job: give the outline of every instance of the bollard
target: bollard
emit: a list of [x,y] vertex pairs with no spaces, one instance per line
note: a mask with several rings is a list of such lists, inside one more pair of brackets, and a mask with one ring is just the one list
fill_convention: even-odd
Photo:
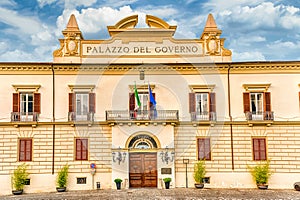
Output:
[[97,186],[97,189],[100,189],[100,185],[101,187],[100,182],[96,182]]

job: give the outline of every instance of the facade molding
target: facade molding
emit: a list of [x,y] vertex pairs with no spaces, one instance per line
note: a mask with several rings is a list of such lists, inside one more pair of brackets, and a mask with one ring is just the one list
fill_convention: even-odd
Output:
[[182,64],[134,64],[69,64],[35,63],[10,63],[0,62],[0,74],[47,74],[52,73],[52,64],[54,72],[58,74],[67,73],[78,74],[78,72],[88,73],[93,72],[117,74],[132,73],[136,73],[142,70],[147,71],[147,73],[168,72],[178,72],[186,74],[204,74],[206,73],[223,74],[227,72],[230,65],[230,74],[262,74],[269,73],[273,74],[286,73],[300,74],[300,61],[288,61],[284,62],[267,62],[255,63],[257,62],[249,63],[204,63],[188,64],[190,63]]
[[40,90],[41,85],[38,84],[34,85],[20,84],[16,84],[18,85],[12,85],[12,86],[15,90],[18,94],[18,92],[22,92],[26,91],[27,92],[29,91],[38,92],[39,88]]
[[249,92],[248,91],[252,92],[254,91],[267,92],[268,90],[271,85],[271,83],[258,83],[256,84],[243,84],[243,86],[245,90],[245,91]]

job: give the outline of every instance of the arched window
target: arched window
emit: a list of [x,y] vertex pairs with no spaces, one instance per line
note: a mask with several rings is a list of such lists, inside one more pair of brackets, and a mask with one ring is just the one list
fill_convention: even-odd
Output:
[[155,140],[150,136],[145,134],[139,134],[141,135],[134,136],[131,140],[128,147],[130,148],[137,149],[150,149],[157,148],[157,144]]

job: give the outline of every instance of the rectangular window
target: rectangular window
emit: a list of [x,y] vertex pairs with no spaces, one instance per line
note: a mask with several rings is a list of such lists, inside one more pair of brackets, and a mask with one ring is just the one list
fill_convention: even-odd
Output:
[[38,119],[38,115],[41,111],[40,106],[40,93],[26,92],[22,92],[20,93],[13,93],[13,107],[12,118],[11,116],[12,121],[37,121]]
[[250,108],[251,110],[250,111],[254,114],[262,114],[263,110],[263,93],[250,93],[250,97],[251,101]]
[[216,119],[216,104],[215,93],[201,92],[199,93],[190,93],[189,96],[189,111],[191,114],[191,118],[192,120],[209,121],[215,121]]
[[210,138],[199,138],[197,139],[198,155],[198,160],[211,160],[211,155],[210,142]]
[[69,93],[69,121],[92,121],[94,120],[95,106],[95,93],[79,92],[77,93]]
[[196,110],[197,114],[201,115],[205,114],[207,115],[209,111],[208,94],[209,93],[196,93],[195,98],[196,96]]
[[19,142],[19,161],[32,161],[32,139],[20,139]]
[[244,112],[246,116],[247,120],[274,120],[273,112],[271,110],[271,93],[269,92],[254,92],[248,93],[250,92],[246,92],[242,94],[244,95],[243,96]]
[[254,138],[252,139],[253,145],[253,160],[257,161],[261,160],[265,160],[267,159],[266,156],[266,139],[264,138]]
[[33,93],[20,93],[20,111],[23,113],[27,113],[32,115],[33,111]]
[[148,96],[150,95],[146,94],[140,93],[139,94],[138,93],[141,104],[140,110],[145,111],[149,110],[148,109]]
[[78,178],[77,179],[77,184],[86,184],[86,177],[80,177]]
[[88,96],[89,97],[88,93],[76,93],[76,119],[81,120],[87,120],[87,115],[89,110],[88,109],[89,104],[89,100]]
[[76,160],[88,160],[88,139],[76,139]]

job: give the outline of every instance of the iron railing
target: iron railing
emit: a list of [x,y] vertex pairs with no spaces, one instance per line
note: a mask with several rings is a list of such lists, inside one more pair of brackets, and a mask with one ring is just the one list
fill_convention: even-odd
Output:
[[94,113],[92,112],[88,112],[87,114],[79,115],[75,112],[69,112],[68,115],[68,121],[86,122],[93,122],[94,120]]
[[35,112],[12,112],[11,115],[11,121],[14,122],[37,122],[39,117],[39,113]]
[[267,111],[265,112],[247,112],[245,113],[246,119],[246,120],[251,121],[258,121],[262,120],[269,121],[273,121],[274,119],[274,112],[272,111]]
[[216,121],[216,112],[191,112],[191,120],[194,121]]
[[136,121],[142,120],[141,121],[147,120],[156,121],[165,121],[176,120],[176,122],[179,118],[178,114],[178,110],[140,110],[136,111],[116,110],[109,110],[111,111],[106,111],[106,120],[109,121],[127,121],[131,120]]

